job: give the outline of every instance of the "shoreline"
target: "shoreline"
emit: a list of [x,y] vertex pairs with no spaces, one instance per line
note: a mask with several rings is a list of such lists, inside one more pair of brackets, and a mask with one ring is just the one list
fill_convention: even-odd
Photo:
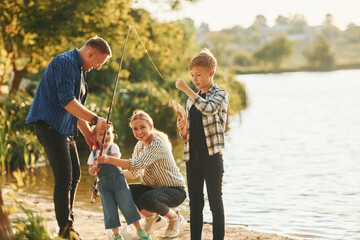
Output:
[[[31,196],[27,196],[17,193],[13,194],[8,191],[3,191],[3,198],[6,208],[15,204],[14,198],[27,209],[33,210],[34,214],[42,216],[46,221],[44,224],[51,238],[56,237],[56,233],[58,229],[55,217],[54,204],[47,199],[37,199]],[[104,240],[113,239],[108,237],[110,233],[109,229],[105,231],[102,212],[94,212],[82,209],[75,206],[74,213],[75,219],[74,228],[80,235],[83,240]],[[248,230],[242,227],[226,226],[225,240],[240,240],[244,239],[249,240],[298,240],[298,238],[287,237],[272,233],[263,233],[251,230]],[[150,235],[152,240],[185,240],[190,239],[190,226],[186,219],[184,224],[181,226],[179,236],[174,238],[165,238],[164,233],[166,228],[160,229]],[[124,240],[137,240],[135,228],[131,225],[126,227],[126,222],[121,221],[122,226],[121,230]],[[203,229],[202,240],[212,240],[212,225],[208,223],[205,223]],[[18,213],[10,214],[9,218],[12,223],[13,231],[15,232],[16,227],[13,223],[16,219],[24,216],[24,214],[20,212]]]

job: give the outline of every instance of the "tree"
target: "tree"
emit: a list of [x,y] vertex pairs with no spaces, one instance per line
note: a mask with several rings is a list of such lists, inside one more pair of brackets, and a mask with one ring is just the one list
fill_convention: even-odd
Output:
[[288,31],[288,33],[292,34],[303,33],[307,25],[307,22],[304,16],[304,15],[299,14],[295,14],[295,15],[289,17],[289,21],[290,27]]
[[346,29],[343,33],[344,38],[350,43],[360,43],[360,26],[357,26],[353,23],[349,23],[351,24],[348,24]]
[[232,61],[234,65],[241,66],[248,66],[252,65],[251,53],[250,55],[250,53],[246,51],[241,50],[236,52],[232,55]]
[[340,36],[341,35],[341,31],[335,26],[333,24],[334,20],[332,15],[328,13],[325,15],[325,19],[323,24],[322,35],[323,35],[328,39],[333,39]]
[[61,50],[65,49],[69,50],[69,46],[84,40],[82,38],[87,38],[100,33],[104,38],[118,32],[124,22],[127,22],[127,13],[130,8],[128,1],[122,0],[115,0],[111,2],[93,0],[87,1],[70,1],[60,0],[56,1],[32,0],[5,0],[0,2],[0,20],[3,24],[0,27],[0,35],[2,46],[2,51],[5,50],[7,54],[11,59],[11,69],[14,73],[14,77],[11,88],[10,93],[15,93],[19,88],[22,78],[29,72],[36,72],[39,67],[45,67],[53,56]]
[[263,64],[268,65],[266,64],[271,64],[274,69],[279,69],[283,60],[291,55],[293,51],[293,44],[284,34],[280,34],[275,37],[269,42],[265,44],[259,49],[255,51],[253,56],[256,61]]
[[252,26],[257,27],[267,27],[267,20],[264,15],[257,15],[252,25]]
[[314,43],[303,51],[303,55],[307,61],[309,67],[316,69],[325,70],[331,69],[334,65],[335,61],[335,56],[333,52],[331,50],[330,45],[327,41],[324,36],[320,35],[318,35]]
[[325,16],[324,24],[327,25],[333,25],[334,19],[332,15],[333,14],[327,13]]
[[12,231],[10,223],[8,218],[8,214],[4,211],[4,205],[2,197],[1,185],[0,187],[0,239],[5,240],[14,240],[15,238]]
[[[44,68],[53,57],[55,55],[65,50],[70,50],[69,46],[80,46],[89,38],[95,35],[105,38],[108,42],[123,43],[129,25],[134,22],[140,30],[144,21],[140,15],[138,21],[135,21],[134,16],[130,13],[138,11],[131,8],[132,1],[124,0],[108,0],[100,1],[96,0],[80,1],[56,0],[57,1],[34,0],[4,0],[0,2],[0,23],[0,57],[10,59],[11,67],[8,71],[14,71],[14,76],[10,92],[14,93],[18,90],[23,77],[29,72],[36,73],[39,68]],[[139,48],[138,44],[129,43],[128,53],[139,56]],[[180,7],[180,3],[184,1],[194,2],[198,0],[173,0],[167,3],[174,9]],[[119,57],[118,53],[121,53],[121,43],[112,47],[115,59]],[[142,35],[147,37],[152,29],[145,29],[146,34]],[[110,66],[115,69],[118,67],[111,63]],[[0,83],[5,81],[0,79]]]
[[278,25],[285,25],[289,24],[289,19],[281,15],[279,15],[275,20],[275,24]]

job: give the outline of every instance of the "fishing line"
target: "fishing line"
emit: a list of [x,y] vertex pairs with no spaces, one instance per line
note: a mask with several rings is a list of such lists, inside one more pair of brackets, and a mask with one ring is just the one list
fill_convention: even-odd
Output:
[[166,80],[162,75],[156,66],[147,50],[142,41],[136,30],[134,26],[132,24],[132,27],[138,38],[145,52],[149,58],[155,69],[161,78],[166,81]]

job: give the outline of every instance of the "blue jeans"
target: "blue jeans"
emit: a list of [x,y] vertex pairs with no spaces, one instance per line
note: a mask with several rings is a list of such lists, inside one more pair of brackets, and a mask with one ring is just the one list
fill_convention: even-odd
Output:
[[141,218],[137,210],[135,205],[130,191],[125,179],[125,177],[121,171],[115,166],[107,164],[101,164],[101,169],[97,176],[99,176],[98,181],[99,189],[103,208],[105,227],[107,229],[113,229],[121,226],[119,218],[118,209],[119,208],[125,218],[128,225],[140,220]]
[[75,199],[76,191],[81,175],[79,159],[75,141],[66,136],[59,133],[44,121],[37,121],[34,125],[35,134],[38,140],[44,148],[54,176],[55,183],[53,197],[55,208],[55,213],[59,228],[60,228],[60,234],[73,226],[74,217],[73,212],[73,206]]

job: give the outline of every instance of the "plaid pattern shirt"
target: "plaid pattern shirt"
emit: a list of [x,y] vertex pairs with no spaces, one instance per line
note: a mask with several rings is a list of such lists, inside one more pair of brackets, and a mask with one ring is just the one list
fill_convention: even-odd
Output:
[[221,153],[225,145],[224,138],[224,134],[227,117],[228,96],[227,92],[223,89],[214,84],[206,93],[205,99],[199,96],[196,97],[194,102],[189,98],[186,104],[186,112],[188,116],[187,127],[187,134],[186,139],[184,143],[184,155],[183,157],[184,161],[188,161],[190,158],[190,146],[189,141],[191,132],[190,125],[190,120],[189,111],[193,104],[203,115],[202,119],[208,152],[210,156],[217,153]]
[[79,100],[84,105],[87,95],[87,87],[85,79],[86,73],[81,67],[83,62],[77,49],[75,49],[58,55],[50,62],[45,71],[39,84],[34,98],[26,119],[26,123],[34,123],[40,120],[45,121],[57,131],[63,135],[68,136],[75,136],[77,132],[77,118],[63,108],[71,101],[75,99]]

